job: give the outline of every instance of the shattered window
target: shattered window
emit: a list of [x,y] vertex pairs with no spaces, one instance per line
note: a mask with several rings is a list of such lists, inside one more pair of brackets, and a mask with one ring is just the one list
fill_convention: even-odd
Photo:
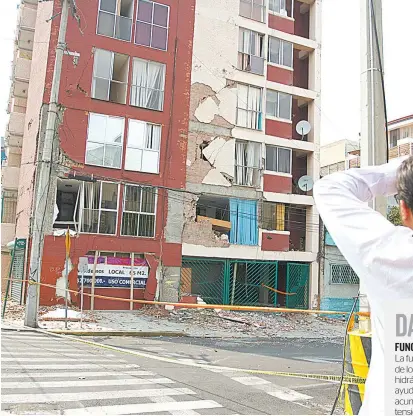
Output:
[[129,62],[129,57],[126,55],[100,49],[96,49],[95,53],[92,89],[92,98],[125,104],[126,100],[128,78]]
[[97,33],[106,36],[126,41],[130,41],[131,39],[132,19],[133,13],[133,6],[134,0],[100,0],[98,16]]

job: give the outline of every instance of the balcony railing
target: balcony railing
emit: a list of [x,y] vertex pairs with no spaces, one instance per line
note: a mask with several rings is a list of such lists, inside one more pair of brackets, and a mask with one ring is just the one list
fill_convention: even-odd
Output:
[[412,142],[408,143],[401,144],[390,149],[389,150],[389,159],[392,159],[397,158],[402,156],[413,155],[413,140],[412,138]]

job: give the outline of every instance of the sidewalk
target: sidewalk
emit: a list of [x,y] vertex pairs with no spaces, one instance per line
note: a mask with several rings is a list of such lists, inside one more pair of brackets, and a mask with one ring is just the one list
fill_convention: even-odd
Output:
[[[230,311],[182,309],[169,311],[159,307],[148,306],[136,311],[84,311],[83,316],[83,323],[81,328],[80,321],[80,312],[75,308],[71,308],[68,313],[69,318],[68,327],[70,331],[81,331],[80,335],[100,333],[102,334],[148,336],[180,336],[222,338],[277,338],[336,339],[341,342],[345,332],[345,321],[328,319],[306,314],[280,314],[256,312],[234,312]],[[64,309],[61,305],[47,308],[41,307],[39,311],[39,328],[54,331],[61,331],[65,329],[64,316]],[[3,327],[24,329],[24,306],[17,305],[10,301],[7,306],[5,318],[2,322]]]

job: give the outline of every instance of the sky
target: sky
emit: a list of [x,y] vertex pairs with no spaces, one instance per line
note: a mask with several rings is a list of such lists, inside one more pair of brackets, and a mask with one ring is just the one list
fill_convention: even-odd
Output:
[[[321,144],[343,139],[358,140],[360,129],[360,15],[359,0],[322,0],[323,8],[322,27],[322,93],[321,116]],[[413,0],[383,0],[384,63],[387,106],[389,120],[413,114],[413,74],[412,32]],[[2,11],[0,18],[0,49],[3,58],[0,67],[0,135],[4,135],[8,119],[6,109],[10,86],[11,62],[13,58],[13,43],[19,0],[2,0]]]

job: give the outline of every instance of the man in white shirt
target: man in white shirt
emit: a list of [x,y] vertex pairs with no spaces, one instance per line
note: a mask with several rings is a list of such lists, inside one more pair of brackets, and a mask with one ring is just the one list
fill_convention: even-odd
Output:
[[[413,299],[413,157],[398,159],[381,166],[353,169],[327,176],[315,184],[314,195],[317,207],[325,225],[340,250],[350,265],[364,283],[371,310],[372,332],[372,355],[363,404],[359,415],[379,416],[384,414],[384,315],[383,304],[384,300]],[[399,203],[401,218],[404,226],[395,226],[379,213],[370,208],[366,202],[380,195],[386,196],[395,195]]]

